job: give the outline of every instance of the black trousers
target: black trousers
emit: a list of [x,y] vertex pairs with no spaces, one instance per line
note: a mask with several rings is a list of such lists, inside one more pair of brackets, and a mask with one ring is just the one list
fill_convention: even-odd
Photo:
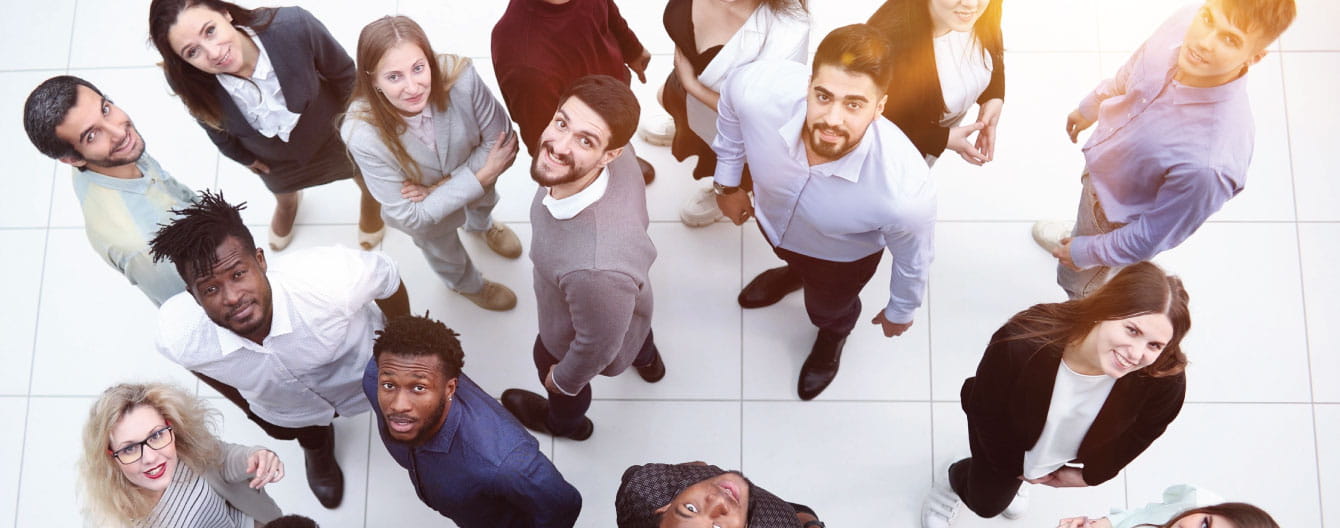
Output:
[[986,464],[974,464],[972,457],[961,460],[950,466],[948,473],[951,487],[968,508],[983,518],[990,518],[998,515],[1006,509],[1012,501],[1022,483],[1016,475],[1009,475],[998,471]]
[[192,371],[195,376],[224,396],[244,411],[247,417],[273,438],[281,440],[297,440],[304,449],[324,449],[329,447],[334,437],[333,427],[329,424],[322,426],[310,426],[298,428],[292,428],[275,425],[270,423],[253,413],[248,403],[236,388],[198,372]]
[[[561,436],[575,431],[579,428],[592,400],[590,383],[573,396],[548,391],[549,412],[545,423],[553,434]],[[541,384],[543,385],[550,368],[560,361],[546,349],[538,335],[533,348],[533,358]],[[658,353],[650,329],[647,336],[633,363],[634,367],[651,365]]]
[[789,276],[801,282],[806,310],[811,322],[822,331],[841,337],[848,335],[861,317],[861,305],[859,293],[872,277],[884,253],[882,250],[852,262],[830,261],[796,253],[773,245],[767,235],[763,233],[776,255],[787,263]]

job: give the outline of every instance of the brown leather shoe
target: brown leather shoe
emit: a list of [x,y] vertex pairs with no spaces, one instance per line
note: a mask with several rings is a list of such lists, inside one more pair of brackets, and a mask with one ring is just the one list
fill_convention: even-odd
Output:
[[513,259],[520,257],[523,250],[522,245],[517,235],[503,223],[495,220],[490,228],[483,232],[475,232],[484,239],[488,247],[497,254],[506,258]]
[[483,309],[495,311],[505,311],[513,309],[516,305],[517,299],[513,291],[501,284],[487,280],[479,292],[471,294],[458,292],[464,297]]

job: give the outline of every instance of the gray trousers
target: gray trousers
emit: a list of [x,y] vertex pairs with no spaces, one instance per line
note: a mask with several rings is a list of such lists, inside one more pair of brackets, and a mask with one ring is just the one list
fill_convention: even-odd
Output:
[[[482,275],[475,266],[462,244],[456,228],[438,230],[432,238],[413,237],[414,244],[419,247],[431,268],[437,273],[450,288],[461,293],[474,294],[482,290],[484,283]],[[465,207],[466,222],[463,228],[472,232],[484,232],[492,226],[491,212],[500,199],[494,188],[489,188],[485,194]]]
[[[1108,221],[1086,171],[1081,178],[1083,189],[1072,236],[1088,236],[1105,234],[1126,225]],[[1057,282],[1066,292],[1070,299],[1077,299],[1085,296],[1104,284],[1112,275],[1120,271],[1121,267],[1097,266],[1083,270],[1076,271],[1058,263],[1057,274]]]

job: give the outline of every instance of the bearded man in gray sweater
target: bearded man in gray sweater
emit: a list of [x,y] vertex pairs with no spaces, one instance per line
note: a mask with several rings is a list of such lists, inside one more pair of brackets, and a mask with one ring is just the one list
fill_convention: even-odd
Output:
[[591,403],[590,381],[597,375],[615,376],[633,365],[644,380],[655,383],[664,376],[666,370],[652,338],[651,321],[653,298],[648,272],[657,252],[647,233],[648,220],[644,185],[636,157],[624,149],[637,126],[640,106],[627,84],[603,74],[579,78],[561,98],[554,116],[540,136],[531,170],[532,178],[541,185],[531,207],[532,239],[531,250],[540,329],[533,352],[538,374],[549,398],[522,389],[509,389],[502,394],[502,403],[527,429],[577,440],[589,439],[595,426],[585,414]]

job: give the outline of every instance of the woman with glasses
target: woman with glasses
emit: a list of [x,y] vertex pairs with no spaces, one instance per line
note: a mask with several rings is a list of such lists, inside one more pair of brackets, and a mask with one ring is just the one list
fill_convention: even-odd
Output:
[[171,526],[257,528],[281,515],[281,511],[261,487],[284,478],[284,466],[275,453],[266,449],[223,443],[214,434],[218,413],[203,401],[175,386],[164,384],[120,384],[107,389],[91,409],[83,433],[83,454],[80,466],[86,513],[95,526],[167,527]]

